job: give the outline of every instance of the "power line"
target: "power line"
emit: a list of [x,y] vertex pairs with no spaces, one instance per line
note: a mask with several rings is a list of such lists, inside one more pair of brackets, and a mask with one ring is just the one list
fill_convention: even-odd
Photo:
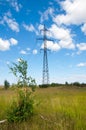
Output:
[[47,45],[47,41],[54,41],[51,39],[47,38],[46,33],[48,31],[46,27],[45,26],[44,24],[44,28],[40,31],[43,31],[43,37],[41,38],[36,39],[39,40],[40,40],[44,42],[44,48],[42,49],[43,51],[43,71],[42,80],[42,84],[49,84],[49,74],[48,61],[47,51],[48,51]]

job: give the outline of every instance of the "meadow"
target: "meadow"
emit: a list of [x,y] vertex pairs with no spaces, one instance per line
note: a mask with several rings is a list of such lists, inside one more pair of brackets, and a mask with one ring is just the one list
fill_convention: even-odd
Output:
[[[19,123],[9,123],[7,122],[0,124],[0,130],[86,130],[86,89],[85,87],[81,88],[73,87],[61,87],[61,86],[59,87],[40,88],[37,88],[35,92],[34,93],[34,98],[35,102],[34,107],[34,113],[33,117],[29,120],[25,122]],[[17,97],[17,93],[15,89],[10,89],[6,90],[2,89],[0,91],[0,120],[6,119],[6,112],[10,105],[15,98],[16,101]]]

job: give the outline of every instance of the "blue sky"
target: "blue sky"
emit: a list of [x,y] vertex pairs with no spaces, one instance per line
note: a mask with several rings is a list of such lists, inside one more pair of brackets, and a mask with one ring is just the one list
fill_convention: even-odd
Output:
[[55,42],[47,42],[47,48],[51,50],[48,54],[49,74],[50,79],[50,83],[54,82],[57,83],[65,83],[66,81],[70,83],[73,82],[77,81],[83,83],[81,82],[86,82],[86,13],[85,15],[86,9],[86,0],[45,0],[47,1],[41,0],[34,1],[32,0],[0,0],[0,55],[0,84],[4,84],[4,80],[8,80],[11,83],[15,83],[17,79],[11,74],[7,64],[11,65],[13,61],[17,63],[19,58],[22,58],[28,62],[28,76],[32,76],[36,81],[39,85],[42,81],[43,55],[42,51],[40,54],[40,49],[43,48],[43,42],[41,41],[37,41],[36,39],[43,36],[42,32],[39,31],[44,28],[43,27],[44,23],[49,31],[48,33],[47,31],[47,37],[55,40],[53,41]]

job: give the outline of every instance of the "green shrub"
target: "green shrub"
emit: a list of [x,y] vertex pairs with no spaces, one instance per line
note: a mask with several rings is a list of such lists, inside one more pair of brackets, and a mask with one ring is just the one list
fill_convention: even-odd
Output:
[[10,83],[6,80],[4,82],[4,88],[7,89],[10,87]]
[[[36,84],[34,79],[31,78],[33,77],[29,77],[27,76],[27,72],[28,66],[27,61],[22,60],[24,59],[19,59],[18,63],[13,63],[13,66],[9,67],[11,71],[14,75],[15,76],[18,78],[18,81],[16,86],[22,89],[21,90],[21,91],[18,92],[18,100],[13,102],[13,105],[12,103],[11,107],[7,113],[7,118],[9,122],[20,122],[31,118],[33,114],[33,110],[34,100],[32,98],[32,93],[31,88],[32,88],[33,92],[35,90],[35,83]],[[31,85],[32,86],[34,86],[34,87],[27,87]]]
[[9,67],[14,76],[17,77],[18,81],[17,83],[17,87],[21,87],[19,88],[25,87],[31,85],[36,85],[35,79],[33,79],[30,75],[28,78],[27,72],[28,66],[27,61],[24,60],[20,58],[18,62],[19,63],[12,63],[14,64],[10,67],[9,65]]
[[8,122],[19,122],[24,121],[31,118],[33,116],[33,112],[34,108],[33,110],[34,101],[31,95],[32,95],[32,92],[30,91],[26,88],[24,91],[24,89],[19,91],[18,96],[18,100],[13,102],[10,108],[7,113],[7,118]]
[[49,87],[49,84],[43,84],[38,86],[41,88],[45,88]]

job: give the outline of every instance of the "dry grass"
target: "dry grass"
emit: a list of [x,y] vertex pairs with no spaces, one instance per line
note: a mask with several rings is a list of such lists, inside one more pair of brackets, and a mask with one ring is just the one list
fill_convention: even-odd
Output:
[[[0,125],[0,130],[21,130],[86,130],[86,88],[76,88],[60,87],[56,87],[54,88],[43,88],[45,89],[40,88],[36,89],[36,90],[34,94],[35,103],[38,105],[34,106],[35,108],[35,114],[31,120],[26,122],[13,124],[9,124],[7,123]],[[9,106],[14,98],[16,99],[16,91],[12,90],[6,90],[8,91],[2,90],[0,90],[0,119],[5,119],[6,117],[6,110]]]

